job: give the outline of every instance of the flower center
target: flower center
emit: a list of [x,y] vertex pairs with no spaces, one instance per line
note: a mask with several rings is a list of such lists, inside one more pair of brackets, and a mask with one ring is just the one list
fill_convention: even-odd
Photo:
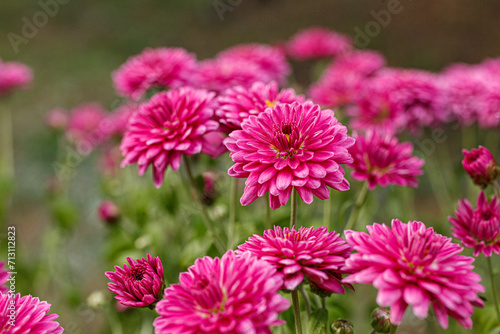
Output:
[[265,103],[267,106],[272,108],[273,107],[276,105],[277,101],[273,101],[275,100],[271,101],[266,99],[265,102]]
[[146,271],[145,268],[139,268],[135,267],[137,268],[132,268],[130,272],[129,273],[129,278],[130,278],[135,281],[142,281],[145,271]]
[[196,277],[196,281],[193,285],[192,290],[192,294],[197,302],[201,307],[200,311],[207,317],[211,314],[216,314],[225,311],[225,303],[227,299],[227,295],[214,279],[210,280],[207,276],[201,275]]
[[277,151],[277,156],[285,159],[294,155],[300,147],[302,139],[299,133],[298,128],[296,124],[291,122],[283,122],[280,124],[274,124],[274,138],[272,148]]

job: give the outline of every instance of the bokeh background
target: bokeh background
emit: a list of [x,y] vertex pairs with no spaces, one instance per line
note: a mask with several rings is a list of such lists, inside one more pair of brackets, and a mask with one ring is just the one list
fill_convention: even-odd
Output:
[[[44,124],[44,116],[51,108],[60,107],[69,109],[81,103],[96,101],[111,111],[116,105],[116,97],[110,76],[128,57],[139,53],[146,47],[179,46],[197,54],[199,59],[210,58],[221,50],[239,43],[257,42],[274,44],[286,40],[299,30],[312,26],[323,26],[354,37],[359,30],[366,31],[366,25],[375,20],[373,13],[386,9],[391,0],[315,0],[311,1],[295,0],[205,0],[106,0],[65,0],[43,26],[38,27],[15,49],[7,37],[13,33],[22,37],[26,21],[33,22],[33,16],[43,9],[39,1],[18,0],[0,2],[0,58],[5,61],[21,61],[34,69],[34,80],[27,91],[18,92],[2,106],[13,109],[16,176],[14,194],[7,224],[16,226],[19,263],[18,291],[24,294],[32,293],[53,304],[52,311],[60,314],[60,321],[68,333],[109,333],[104,315],[86,306],[86,299],[93,291],[106,289],[103,271],[112,269],[103,257],[101,249],[108,232],[96,216],[96,208],[101,199],[95,161],[91,155],[79,164],[68,195],[78,208],[78,226],[62,240],[54,241],[49,233],[51,218],[47,204],[47,180],[53,176],[56,157],[56,143]],[[496,0],[471,1],[467,0],[401,0],[402,12],[391,16],[388,24],[381,27],[379,33],[370,38],[366,48],[377,50],[385,54],[389,66],[417,68],[438,71],[453,62],[479,63],[483,58],[500,56],[500,2]],[[432,200],[418,207],[431,217],[435,212]],[[229,5],[232,9],[219,14],[216,7],[218,3]],[[61,261],[67,261],[68,272],[59,272],[57,264]],[[3,228],[0,258],[5,257]],[[39,268],[40,263],[46,264],[45,268]],[[450,140],[459,140],[451,135]]]

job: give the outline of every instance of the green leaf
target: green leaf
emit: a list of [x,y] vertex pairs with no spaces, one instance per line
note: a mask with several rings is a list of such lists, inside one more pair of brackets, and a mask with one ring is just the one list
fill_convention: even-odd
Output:
[[328,312],[327,310],[322,308],[317,310],[312,313],[310,318],[309,325],[308,334],[322,334],[328,322]]

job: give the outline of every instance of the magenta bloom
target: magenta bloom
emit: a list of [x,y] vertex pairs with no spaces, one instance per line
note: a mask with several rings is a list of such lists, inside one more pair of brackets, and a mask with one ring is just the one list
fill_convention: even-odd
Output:
[[490,151],[486,148],[480,145],[478,149],[471,149],[470,152],[464,149],[462,151],[464,158],[462,162],[463,167],[475,184],[479,185],[483,188],[493,183],[496,178],[500,175],[500,170],[496,161]]
[[99,103],[88,103],[75,107],[70,114],[66,130],[66,135],[69,140],[75,144],[79,152],[84,155],[88,154],[96,147],[107,139],[109,138],[109,131],[105,121],[106,115],[106,111]]
[[404,186],[417,187],[418,181],[417,176],[423,173],[422,168],[424,161],[417,157],[412,155],[413,147],[411,143],[399,143],[397,138],[389,135],[382,135],[376,132],[369,132],[365,135],[357,134],[354,135],[356,142],[349,150],[354,160],[350,166],[354,169],[351,174],[353,178],[359,181],[367,181],[369,189],[372,190],[377,186],[385,187],[389,184]]
[[143,258],[134,260],[127,256],[128,267],[125,263],[122,268],[119,266],[115,266],[116,272],[105,272],[105,276],[113,282],[108,283],[108,289],[112,292],[116,294],[115,299],[125,306],[134,307],[153,307],[157,301],[161,298],[165,283],[162,263],[159,257],[153,258],[149,253],[146,260]]
[[131,57],[117,70],[112,74],[115,87],[119,94],[136,100],[143,96],[149,88],[178,88],[187,84],[191,81],[196,65],[196,56],[181,48],[161,48],[153,49],[147,48],[141,54]]
[[141,106],[140,111],[133,115],[129,122],[128,129],[121,143],[121,148],[124,158],[122,162],[122,167],[137,162],[140,176],[145,173],[150,164],[153,168],[153,178],[155,186],[159,188],[163,182],[165,171],[169,165],[175,170],[179,169],[182,154],[189,155],[197,154],[209,148],[211,153],[214,148],[205,141],[205,136],[218,128],[218,122],[211,119],[214,113],[214,93],[210,93],[204,90],[199,90],[186,87],[159,93],[153,96],[150,101]]
[[2,62],[0,58],[0,97],[6,95],[10,93],[14,90],[23,88],[31,82],[33,78],[33,74],[31,69],[27,66],[23,64],[15,62]]
[[461,241],[465,247],[474,248],[474,257],[482,253],[489,258],[493,252],[500,255],[500,201],[495,195],[489,203],[483,190],[477,200],[477,208],[475,211],[467,199],[459,201],[459,205],[455,213],[456,217],[447,217],[452,225],[453,236]]
[[0,261],[0,293],[6,293],[9,289],[7,285],[8,280],[10,276],[9,271],[6,271],[4,268],[6,263],[4,261]]
[[431,303],[438,321],[444,329],[448,327],[448,315],[454,318],[464,327],[472,328],[471,316],[474,310],[473,306],[482,307],[483,303],[477,293],[486,291],[480,283],[481,277],[472,271],[474,258],[459,255],[462,249],[459,245],[452,243],[450,239],[434,232],[433,228],[428,228],[421,222],[416,221],[405,224],[395,218],[391,223],[392,229],[384,224],[367,225],[368,233],[349,230],[345,232],[347,241],[358,253],[353,254],[346,260],[346,270],[350,270],[354,273],[342,281],[352,283],[372,284],[378,289],[377,302],[380,306],[391,306],[391,323],[396,324],[401,323],[406,307],[412,306],[414,314],[420,318],[426,318]]
[[266,82],[272,80],[276,81],[280,84],[285,83],[286,77],[290,74],[291,70],[284,53],[278,48],[269,45],[261,44],[242,44],[228,49],[218,54],[216,57],[222,61],[226,60],[230,62],[239,59],[252,62],[259,66],[262,73],[266,75],[266,79],[261,80]]
[[302,103],[296,102],[292,104],[283,104],[270,108],[256,116],[251,116],[242,123],[242,130],[234,130],[224,142],[230,152],[230,156],[235,163],[228,171],[229,175],[238,178],[247,178],[244,193],[240,201],[242,205],[247,205],[268,192],[270,193],[270,206],[275,209],[287,203],[293,189],[295,188],[304,202],[310,204],[313,200],[313,194],[322,199],[329,199],[330,192],[329,187],[342,191],[349,190],[349,184],[344,175],[344,171],[340,164],[351,163],[352,159],[347,149],[353,145],[354,140],[348,136],[346,127],[337,121],[332,110],[321,110],[319,106],[309,102]]
[[121,215],[120,210],[114,202],[108,200],[101,202],[101,203],[98,208],[98,215],[101,220],[109,224],[113,224],[115,223],[120,219]]
[[232,251],[228,251],[220,259],[207,257],[197,259],[187,272],[181,273],[179,277],[180,283],[172,285],[165,290],[164,299],[157,304],[156,309],[160,316],[154,320],[155,334],[192,334],[205,333],[209,334],[242,333],[268,334],[272,333],[269,327],[283,324],[285,322],[278,319],[278,314],[289,308],[290,302],[277,293],[282,284],[281,277],[271,265],[254,257],[249,253],[237,255]]
[[345,54],[337,58],[325,71],[319,81],[310,87],[309,94],[315,102],[328,107],[339,107],[356,101],[366,81],[386,64],[383,56],[377,52],[373,51],[353,51]]
[[[478,111],[477,120],[480,127],[484,129],[495,128],[500,126],[500,83],[498,79],[496,81],[489,84],[488,89],[485,90],[481,96],[478,102]],[[500,76],[500,70],[499,73]]]
[[273,230],[265,230],[263,236],[257,235],[252,236],[243,244],[238,247],[238,252],[249,252],[258,258],[266,261],[273,265],[283,276],[283,287],[288,290],[295,290],[306,276],[311,285],[332,293],[344,294],[344,285],[352,289],[351,284],[342,284],[342,274],[346,273],[344,269],[346,259],[350,256],[351,247],[335,231],[328,232],[326,227],[320,227],[316,229],[301,227],[297,230],[275,226]]
[[220,105],[216,112],[220,123],[225,127],[227,134],[237,129],[241,129],[241,123],[251,115],[257,115],[265,110],[278,104],[298,102],[303,102],[305,98],[301,95],[296,95],[294,90],[290,88],[279,90],[277,83],[273,81],[268,84],[261,82],[256,82],[248,89],[241,86],[235,87],[227,90],[219,97],[218,101]]
[[[0,333],[5,334],[26,334],[30,333],[37,334],[58,334],[63,333],[64,329],[54,320],[58,318],[58,314],[48,314],[51,305],[34,297],[27,295],[22,297],[18,294],[14,295],[0,293]],[[13,299],[15,306],[15,310],[8,309]]]
[[289,56],[300,60],[324,58],[331,58],[348,51],[352,48],[352,42],[351,38],[327,29],[317,27],[313,27],[301,31],[292,37],[290,41],[287,42],[286,48]]
[[120,106],[106,117],[106,121],[110,134],[114,135],[120,138],[125,134],[128,127],[128,123],[132,116],[140,110],[140,104],[130,103]]
[[68,113],[64,110],[59,108],[55,108],[55,109],[50,110],[47,114],[45,118],[45,124],[50,128],[54,130],[63,130],[66,128],[68,121]]
[[232,88],[236,86],[242,86],[248,88],[254,83],[258,81],[263,81],[267,82],[271,80],[268,74],[264,73],[260,65],[254,62],[240,58],[217,58],[210,60],[206,60],[199,63],[195,82],[198,87],[213,91],[220,93],[229,88]]

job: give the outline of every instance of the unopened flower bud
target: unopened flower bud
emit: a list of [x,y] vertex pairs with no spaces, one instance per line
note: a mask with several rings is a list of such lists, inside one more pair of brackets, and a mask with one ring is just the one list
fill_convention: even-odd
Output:
[[464,168],[475,184],[476,184],[484,188],[492,183],[500,174],[499,166],[490,151],[486,148],[480,145],[479,148],[470,150],[470,152],[466,150],[462,150],[464,157],[462,164]]
[[391,326],[390,317],[390,313],[388,309],[382,308],[376,308],[372,313],[371,318],[372,316],[371,324],[372,328],[378,332],[381,333],[389,333],[390,331]]
[[62,109],[57,108],[48,112],[45,118],[45,124],[50,128],[54,130],[63,130],[65,129],[68,122],[68,113]]
[[352,323],[344,319],[338,319],[332,323],[331,328],[331,332],[334,334],[353,334],[354,332],[353,326]]
[[109,224],[113,224],[117,222],[118,222],[121,217],[121,214],[119,208],[111,201],[103,201],[100,205],[98,209],[98,215],[101,220]]

